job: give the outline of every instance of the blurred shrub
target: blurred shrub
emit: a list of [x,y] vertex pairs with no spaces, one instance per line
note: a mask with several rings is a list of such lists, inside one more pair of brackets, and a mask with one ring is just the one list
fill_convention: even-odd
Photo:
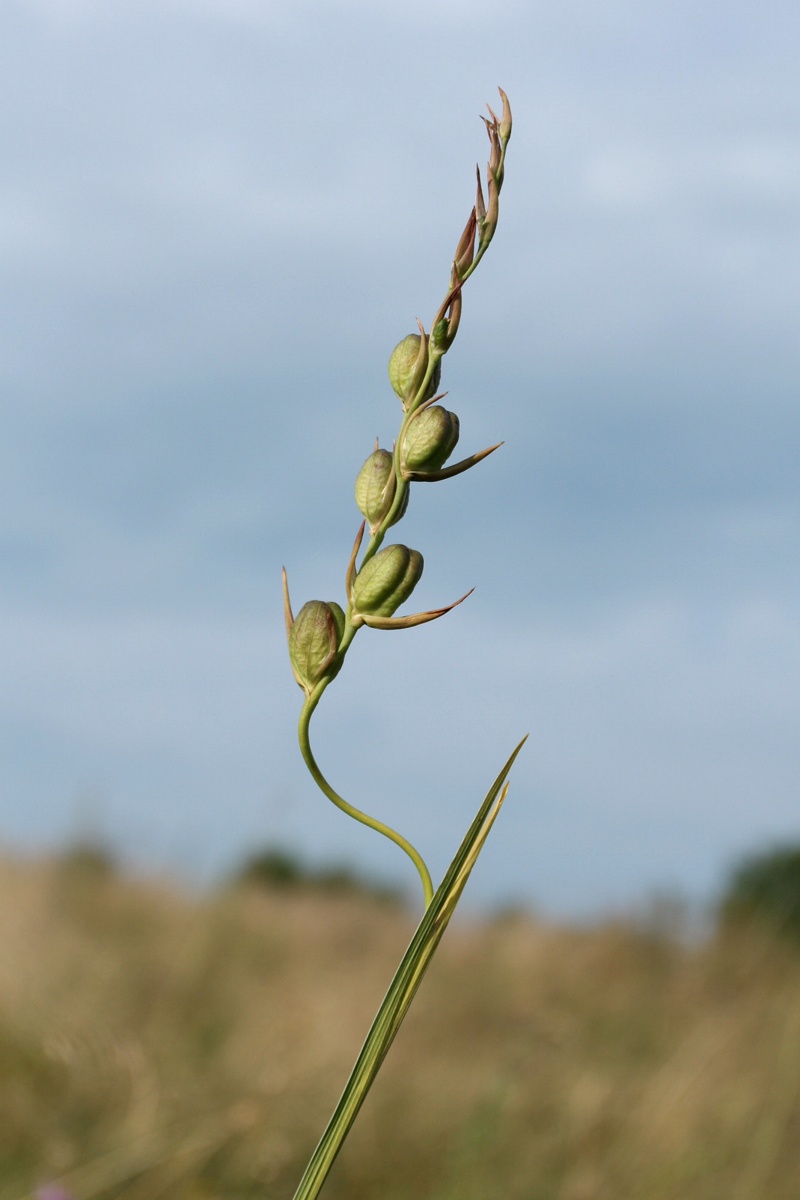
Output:
[[248,858],[234,874],[232,882],[236,886],[258,886],[270,888],[292,889],[362,896],[385,903],[396,904],[402,903],[402,893],[381,883],[361,877],[345,866],[331,866],[316,868],[305,865],[295,854],[279,848],[266,848]]
[[747,858],[734,869],[726,886],[720,906],[720,917],[724,925],[756,922],[769,928],[774,932],[791,937],[800,943],[800,846],[785,846]]
[[305,872],[299,860],[288,852],[278,849],[267,849],[249,857],[234,875],[233,883],[244,885],[259,885],[271,887],[290,887],[298,885],[304,881]]
[[118,865],[114,853],[99,841],[81,840],[68,845],[58,856],[57,863],[63,871],[84,875],[89,875],[95,878],[108,877],[115,873]]

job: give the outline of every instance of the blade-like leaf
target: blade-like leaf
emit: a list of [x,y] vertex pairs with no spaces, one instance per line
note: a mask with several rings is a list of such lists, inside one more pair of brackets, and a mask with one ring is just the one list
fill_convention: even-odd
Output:
[[507,776],[526,738],[515,749],[490,788],[441,883],[420,922],[380,1007],[330,1122],[318,1145],[295,1194],[294,1200],[315,1200],[400,1026],[452,915],[474,864],[507,792]]

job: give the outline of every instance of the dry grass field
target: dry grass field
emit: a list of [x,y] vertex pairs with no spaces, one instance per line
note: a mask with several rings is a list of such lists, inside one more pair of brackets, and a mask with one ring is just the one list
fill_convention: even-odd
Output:
[[[170,885],[138,881],[66,860],[60,863],[0,862],[0,1198],[20,1200],[59,1180],[76,1199],[175,1200],[289,1200],[413,927],[406,911],[354,895],[256,887],[194,897]],[[800,1196],[800,953],[741,933],[693,946],[617,924],[585,931],[551,927],[522,917],[451,928],[325,1190],[330,1200],[795,1200]]]

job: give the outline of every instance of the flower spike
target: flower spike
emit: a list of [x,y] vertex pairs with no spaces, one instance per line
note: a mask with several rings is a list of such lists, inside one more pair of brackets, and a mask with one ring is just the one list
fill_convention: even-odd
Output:
[[507,776],[522,744],[511,755],[492,786],[438,889],[434,888],[427,866],[416,848],[396,830],[347,801],[331,786],[317,763],[310,741],[310,721],[323,694],[342,668],[353,639],[363,626],[384,630],[403,629],[437,620],[465,601],[471,591],[445,607],[399,616],[424,572],[422,553],[402,543],[383,545],[388,532],[405,514],[412,483],[443,480],[466,471],[496,450],[501,442],[448,466],[459,437],[459,417],[439,404],[447,394],[438,392],[442,362],[459,332],[464,286],[477,269],[496,231],[507,147],[513,122],[506,92],[498,88],[503,107],[500,116],[487,104],[488,117],[482,117],[490,144],[485,184],[478,166],[475,201],[449,264],[445,294],[427,334],[422,322],[393,348],[388,365],[389,382],[404,411],[395,439],[376,442],[355,480],[355,501],[363,517],[351,550],[345,576],[346,612],[334,601],[311,600],[293,615],[285,569],[283,573],[284,613],[292,672],[305,695],[298,725],[298,741],[306,765],[319,790],[341,811],[390,840],[408,856],[420,877],[426,911],[382,1006],[331,1121],[295,1193],[294,1200],[317,1200],[329,1171],[410,1004],[506,794]]

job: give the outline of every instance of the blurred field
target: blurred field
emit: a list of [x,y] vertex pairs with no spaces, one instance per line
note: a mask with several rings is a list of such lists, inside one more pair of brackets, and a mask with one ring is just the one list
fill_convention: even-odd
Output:
[[[0,1198],[22,1200],[38,1185],[60,1179],[77,1199],[176,1200],[290,1199],[413,927],[405,910],[352,895],[261,887],[194,898],[172,886],[132,881],[79,861],[56,863],[0,862]],[[616,926],[580,931],[551,928],[521,917],[450,929],[325,1191],[328,1200],[795,1200],[800,1196],[800,953],[742,932],[689,948],[663,934]]]

